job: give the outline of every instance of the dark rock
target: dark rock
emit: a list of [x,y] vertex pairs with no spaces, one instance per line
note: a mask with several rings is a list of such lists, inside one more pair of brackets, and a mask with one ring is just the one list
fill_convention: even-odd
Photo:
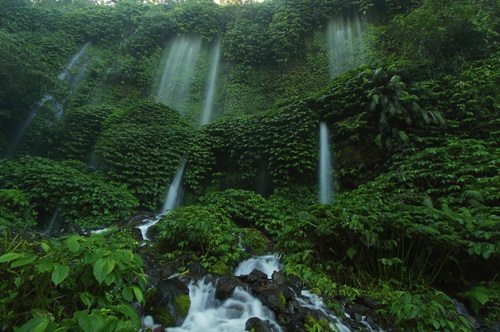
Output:
[[220,300],[223,301],[231,296],[237,286],[242,286],[243,284],[239,279],[233,276],[223,276],[217,280],[215,297]]
[[207,274],[207,272],[203,266],[198,262],[192,262],[188,264],[188,268],[190,271],[192,273],[196,275],[201,276]]
[[271,278],[274,284],[279,285],[280,285],[284,284],[285,280],[283,273],[278,271],[274,271]]
[[158,319],[160,324],[166,326],[180,326],[184,321],[188,312],[190,304],[188,287],[180,280],[176,278],[170,278],[172,279],[159,280],[154,288],[153,288],[147,292],[146,299],[145,314],[153,316],[156,320]]
[[377,310],[382,308],[382,305],[376,300],[367,296],[358,296],[360,297],[356,298],[355,302],[368,307],[372,309]]
[[166,331],[165,327],[164,327],[160,325],[161,326],[157,326],[153,328],[153,332],[166,332]]
[[246,331],[263,332],[273,332],[273,330],[269,321],[267,320],[263,321],[257,317],[253,317],[249,319],[248,319],[245,325],[245,329]]
[[302,291],[303,287],[303,283],[301,279],[299,277],[295,276],[286,276],[285,281],[286,279],[287,285],[288,283],[291,288],[292,286],[292,289],[298,293],[299,293]]
[[280,285],[276,288],[279,289],[283,294],[283,295],[287,301],[294,299],[296,296],[296,292],[295,292],[289,287],[285,285]]
[[276,312],[284,312],[286,303],[286,300],[283,294],[280,290],[276,289],[268,289],[258,294],[259,299],[264,305],[273,310]]

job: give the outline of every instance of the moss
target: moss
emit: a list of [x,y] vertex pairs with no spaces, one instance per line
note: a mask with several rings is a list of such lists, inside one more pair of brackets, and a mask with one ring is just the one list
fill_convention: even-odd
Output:
[[279,301],[276,307],[279,311],[280,312],[284,312],[285,307],[286,303],[286,300],[282,292],[279,292]]
[[223,262],[222,261],[218,261],[210,267],[210,271],[212,274],[219,275],[224,275],[231,274],[231,270],[230,267]]
[[329,324],[328,320],[326,319],[321,319],[316,321],[313,317],[312,317],[308,315],[304,317],[304,324],[308,329],[309,330],[313,330],[315,331],[319,329],[321,331],[333,331]]
[[157,309],[156,307],[152,313],[156,323],[163,325],[165,327],[172,327],[176,325],[174,319],[168,309],[163,307],[158,307]]
[[179,316],[183,317],[187,317],[191,304],[191,302],[189,296],[184,294],[179,294],[175,299],[175,308]]

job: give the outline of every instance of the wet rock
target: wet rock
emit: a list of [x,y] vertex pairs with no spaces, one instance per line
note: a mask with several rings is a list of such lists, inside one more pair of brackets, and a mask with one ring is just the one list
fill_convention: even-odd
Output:
[[158,323],[166,327],[173,326],[180,326],[184,321],[188,313],[190,305],[189,290],[187,286],[180,280],[176,278],[172,278],[158,281],[155,287],[149,290],[146,295],[146,299],[145,314],[153,316]]
[[231,296],[237,286],[242,286],[243,284],[239,279],[233,276],[224,276],[220,278],[219,278],[216,285],[216,290],[215,297],[220,300],[223,301]]
[[285,281],[284,274],[282,272],[274,271],[271,278],[274,284],[279,285],[281,285],[285,283]]
[[249,319],[248,319],[245,325],[245,331],[264,332],[273,332],[273,330],[269,321],[267,320],[262,320],[257,317],[253,317]]
[[198,262],[192,262],[188,264],[188,268],[191,273],[196,275],[201,276],[207,273],[207,272],[203,266]]
[[280,290],[276,289],[268,289],[258,294],[258,297],[261,302],[269,308],[275,311],[276,312],[284,312],[286,303],[286,300],[283,294]]

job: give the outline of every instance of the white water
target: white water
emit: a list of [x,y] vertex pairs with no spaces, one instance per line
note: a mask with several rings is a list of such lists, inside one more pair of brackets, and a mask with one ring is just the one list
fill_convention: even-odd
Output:
[[142,236],[144,240],[150,240],[147,236],[147,232],[149,228],[159,222],[162,216],[175,209],[179,205],[181,196],[182,188],[182,179],[184,171],[186,165],[186,161],[183,161],[178,169],[174,178],[172,182],[169,187],[164,203],[160,212],[156,217],[149,219],[144,219],[142,224],[136,227],[140,229]]
[[185,110],[187,103],[190,94],[193,76],[196,65],[201,49],[202,40],[198,37],[178,37],[173,42],[168,53],[164,55],[161,68],[162,73],[156,97],[156,101],[174,108],[181,112]]
[[217,78],[218,69],[220,60],[220,50],[221,42],[220,37],[214,46],[212,50],[211,63],[211,67],[209,75],[209,79],[207,83],[206,91],[206,95],[203,108],[203,113],[200,125],[204,125],[209,123],[211,121],[212,117],[213,103],[215,94]]
[[331,327],[334,331],[343,332],[348,332],[351,330],[347,326],[341,323],[339,319],[328,310],[324,304],[323,300],[319,296],[308,291],[302,291],[301,293],[302,297],[297,297],[297,300],[302,307],[308,308],[322,312],[326,316],[327,316]]
[[182,179],[184,171],[186,165],[186,161],[183,161],[178,169],[174,178],[170,186],[163,205],[162,209],[160,213],[163,215],[170,211],[172,211],[179,205],[180,201],[181,192],[182,186]]
[[[188,287],[191,301],[191,306],[187,317],[181,327],[168,329],[169,332],[193,332],[197,331],[210,332],[232,332],[245,331],[245,325],[248,319],[255,317],[269,321],[275,332],[282,331],[277,322],[272,311],[263,305],[261,301],[256,298],[245,289],[237,286],[231,297],[224,301],[221,301],[215,298],[216,287],[211,283],[207,283],[202,279],[191,283]],[[251,258],[239,264],[235,271],[235,275],[249,275],[255,268],[267,274],[270,279],[273,272],[281,270],[281,265],[278,259],[275,255],[270,255]]]
[[330,73],[331,77],[335,77],[364,63],[365,59],[365,48],[363,40],[364,25],[361,22],[357,12],[350,12],[352,13],[337,16],[331,19],[327,28],[327,42],[329,50]]
[[215,298],[215,287],[210,283],[206,283],[203,279],[197,282],[193,282],[188,286],[190,294],[191,306],[187,317],[181,327],[167,329],[170,332],[234,332],[245,331],[245,325],[248,319],[255,317],[270,321],[274,331],[282,331],[275,319],[274,314],[257,299],[244,289],[240,287],[236,287],[231,297],[222,302]]
[[332,164],[330,152],[329,133],[326,123],[322,122],[320,124],[320,140],[319,144],[320,146],[319,150],[320,154],[319,171],[319,204],[330,204],[332,201],[334,192],[333,187]]
[[274,271],[281,271],[282,265],[279,261],[278,257],[274,255],[267,255],[265,256],[260,256],[251,258],[241,262],[235,270],[234,275],[237,276],[248,275],[255,269],[260,271],[266,274],[270,279]]

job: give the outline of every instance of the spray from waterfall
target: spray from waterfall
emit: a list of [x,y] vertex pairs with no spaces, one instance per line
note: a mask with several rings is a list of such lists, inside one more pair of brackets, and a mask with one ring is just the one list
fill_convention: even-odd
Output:
[[329,53],[330,73],[332,78],[337,76],[364,63],[365,61],[365,48],[363,38],[363,34],[365,29],[365,25],[361,21],[357,12],[352,12],[341,14],[332,18],[329,23],[327,29],[327,41]]
[[215,94],[217,79],[220,57],[220,53],[221,39],[219,38],[213,47],[212,51],[211,60],[211,65],[208,82],[207,81],[206,94],[203,109],[203,113],[200,125],[204,125],[210,122],[212,117],[213,103]]
[[333,188],[332,164],[330,151],[329,132],[326,123],[322,122],[320,123],[319,146],[319,154],[320,158],[319,163],[319,200],[320,204],[330,204],[332,201],[334,192]]
[[202,39],[199,37],[178,37],[173,42],[168,53],[164,55],[161,68],[161,77],[155,101],[159,102],[174,108],[181,112],[185,111],[191,90],[193,76],[198,58],[201,51]]

